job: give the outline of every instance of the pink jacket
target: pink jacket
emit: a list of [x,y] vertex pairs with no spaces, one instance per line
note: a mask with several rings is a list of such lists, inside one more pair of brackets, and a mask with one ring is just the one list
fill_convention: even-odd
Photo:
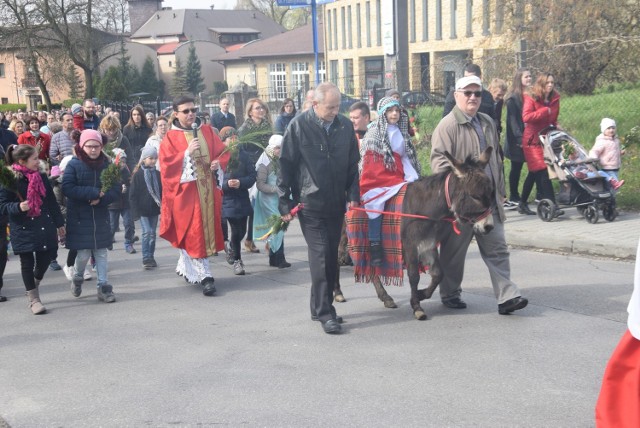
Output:
[[595,143],[589,153],[589,158],[598,158],[601,168],[607,170],[618,170],[621,165],[621,153],[620,142],[617,136],[612,138],[608,137],[601,133],[596,139]]

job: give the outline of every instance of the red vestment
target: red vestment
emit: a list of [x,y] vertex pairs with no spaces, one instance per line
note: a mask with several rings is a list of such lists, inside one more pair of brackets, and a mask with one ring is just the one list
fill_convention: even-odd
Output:
[[[215,176],[208,168],[204,169],[204,176],[198,176],[198,180],[180,183],[183,170],[184,157],[189,143],[193,138],[193,130],[185,131],[178,129],[171,129],[165,136],[159,147],[159,161],[162,166],[161,176],[163,191],[161,209],[160,236],[170,242],[175,248],[183,249],[193,258],[205,258],[211,256],[214,251],[221,251],[224,246],[221,223],[222,193],[215,183]],[[229,157],[228,153],[221,155],[226,147],[208,124],[199,128],[198,135],[201,145],[205,143],[209,155],[202,160],[209,165],[213,160],[219,159],[222,169],[226,168]],[[204,200],[213,204],[210,216],[202,216],[207,210],[202,204]],[[199,181],[211,189],[209,194],[202,194],[203,185],[199,187]],[[207,237],[214,237],[213,243]]]

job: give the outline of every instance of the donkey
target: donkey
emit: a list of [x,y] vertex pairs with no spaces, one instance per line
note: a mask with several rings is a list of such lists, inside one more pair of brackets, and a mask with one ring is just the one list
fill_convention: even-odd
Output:
[[[428,317],[420,305],[420,300],[429,299],[442,279],[442,275],[437,247],[440,235],[445,228],[456,227],[456,223],[465,224],[473,224],[474,233],[485,234],[493,229],[491,205],[495,195],[493,185],[484,170],[489,161],[493,149],[489,146],[482,154],[477,161],[470,158],[461,163],[447,152],[444,153],[451,165],[451,170],[421,178],[407,186],[401,213],[419,216],[423,218],[403,217],[401,223],[401,235],[403,258],[407,271],[411,288],[411,296],[410,303],[416,319],[424,320]],[[372,281],[378,297],[386,308],[397,308],[393,298],[388,295],[379,277],[374,277]],[[427,267],[431,278],[431,282],[427,289],[418,290],[421,267]],[[340,289],[339,272],[334,291],[336,301],[345,301]]]

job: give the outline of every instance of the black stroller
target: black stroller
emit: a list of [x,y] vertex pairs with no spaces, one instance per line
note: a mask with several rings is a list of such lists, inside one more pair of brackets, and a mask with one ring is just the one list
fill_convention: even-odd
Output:
[[[600,172],[596,166],[597,160],[588,157],[588,151],[573,137],[567,133],[551,127],[541,132],[549,131],[544,135],[540,135],[540,139],[543,146],[545,160],[548,166],[550,178],[560,180],[560,191],[556,198],[558,205],[565,207],[576,207],[579,213],[590,223],[594,224],[598,222],[600,211],[607,221],[614,221],[617,215],[615,195],[607,177]],[[549,222],[555,218],[556,205],[549,199],[544,199],[539,202],[537,209],[537,215],[542,221]]]

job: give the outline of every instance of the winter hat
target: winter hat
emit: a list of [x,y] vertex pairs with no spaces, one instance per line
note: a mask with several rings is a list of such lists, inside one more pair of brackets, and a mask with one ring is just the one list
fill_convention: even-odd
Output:
[[399,97],[401,96],[400,92],[398,90],[394,89],[391,89],[387,91],[386,90],[385,97],[392,97],[395,95],[397,95]]
[[51,168],[50,175],[52,177],[58,177],[61,175],[61,171],[59,166],[57,165],[56,165]]
[[400,107],[400,106],[399,102],[395,99],[391,97],[383,97],[378,103],[377,109],[379,117],[384,115],[385,111],[389,108],[395,106]]
[[142,161],[147,158],[156,158],[158,157],[158,153],[156,148],[152,146],[145,146],[142,150],[140,161]]
[[601,132],[604,133],[604,131],[610,127],[616,127],[616,124],[614,120],[609,118],[603,118],[600,124]]
[[88,129],[90,130],[86,130],[82,131],[80,138],[79,144],[81,148],[83,148],[86,142],[91,140],[99,142],[102,146],[103,140],[101,133],[95,130]]
[[235,134],[236,134],[236,129],[230,126],[225,126],[227,127],[224,127],[220,130],[219,135],[220,139],[223,140]]
[[482,89],[482,83],[479,77],[474,75],[470,75],[461,78],[457,80],[455,87],[456,91],[457,90],[463,89],[470,85],[474,84],[480,86]]
[[72,105],[71,110],[72,115],[75,115],[80,113],[82,109],[82,107],[80,104],[76,103]]

